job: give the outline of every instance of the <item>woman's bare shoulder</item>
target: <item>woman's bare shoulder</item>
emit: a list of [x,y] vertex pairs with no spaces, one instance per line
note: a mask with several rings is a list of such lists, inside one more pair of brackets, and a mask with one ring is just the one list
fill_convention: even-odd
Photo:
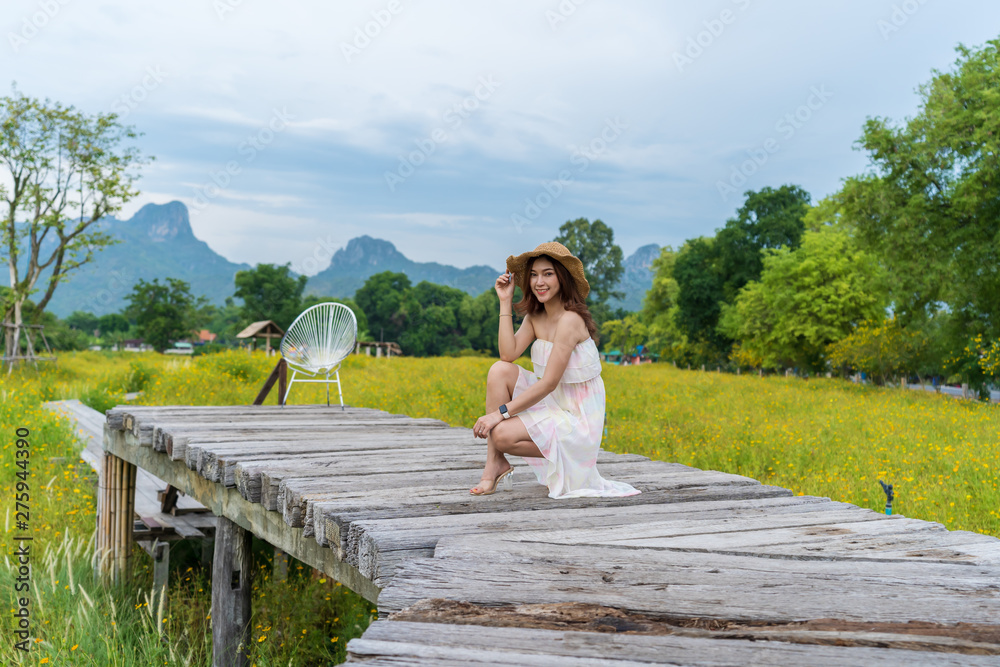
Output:
[[585,341],[590,335],[583,317],[578,313],[571,311],[566,311],[560,318],[556,327],[556,336],[561,339],[571,341],[574,345]]

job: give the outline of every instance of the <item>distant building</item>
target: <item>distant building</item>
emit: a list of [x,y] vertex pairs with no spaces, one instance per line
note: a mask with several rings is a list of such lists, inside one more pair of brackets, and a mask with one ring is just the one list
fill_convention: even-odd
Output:
[[194,333],[195,343],[200,344],[212,343],[216,341],[217,337],[217,334],[213,333],[206,329],[203,329]]

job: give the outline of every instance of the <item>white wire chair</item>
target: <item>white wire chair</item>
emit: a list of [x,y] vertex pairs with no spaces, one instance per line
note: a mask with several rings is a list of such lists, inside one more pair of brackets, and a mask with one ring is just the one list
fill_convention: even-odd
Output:
[[[342,390],[339,375],[339,368],[342,361],[355,350],[357,335],[357,323],[354,313],[342,304],[329,302],[318,304],[307,309],[296,318],[281,340],[280,351],[287,364],[293,372],[281,405],[284,405],[294,383],[327,383],[327,405],[330,405],[330,383],[337,383],[341,407],[344,407]],[[314,379],[296,378],[300,373]]]

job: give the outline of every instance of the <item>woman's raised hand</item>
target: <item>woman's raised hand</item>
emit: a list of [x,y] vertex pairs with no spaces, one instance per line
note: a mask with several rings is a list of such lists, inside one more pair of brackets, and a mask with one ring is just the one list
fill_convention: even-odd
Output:
[[495,289],[497,294],[501,301],[508,301],[513,300],[515,283],[514,282],[514,274],[508,273],[505,272],[498,277],[495,284]]

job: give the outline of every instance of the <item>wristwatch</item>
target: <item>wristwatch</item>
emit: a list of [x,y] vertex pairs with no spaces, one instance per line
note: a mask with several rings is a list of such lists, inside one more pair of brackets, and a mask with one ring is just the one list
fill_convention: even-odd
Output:
[[512,416],[508,412],[506,404],[499,406],[499,410],[504,419],[508,419]]

